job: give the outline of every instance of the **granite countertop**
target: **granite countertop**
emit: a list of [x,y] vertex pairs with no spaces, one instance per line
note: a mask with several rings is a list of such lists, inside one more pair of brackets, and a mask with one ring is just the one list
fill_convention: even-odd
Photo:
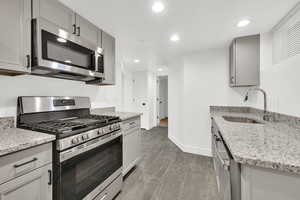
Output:
[[225,142],[235,161],[239,163],[244,164],[261,167],[275,169],[286,172],[291,172],[300,174],[300,129],[284,121],[263,122],[263,124],[255,124],[235,123],[224,120],[222,116],[226,115],[229,116],[236,116],[256,119],[262,122],[262,114],[257,112],[250,112],[245,109],[241,111],[234,109],[230,111],[219,109],[213,109],[211,106],[211,115],[218,127]]
[[32,147],[42,144],[50,142],[54,140],[55,140],[55,136],[53,135],[37,132],[26,130],[15,128],[8,128],[0,131],[0,156],[3,156],[7,154],[15,152]]
[[99,114],[103,115],[116,116],[121,117],[119,118],[123,121],[133,118],[138,117],[142,115],[141,113],[125,112],[117,112],[119,111],[111,112],[105,112],[97,111],[97,109],[93,109],[91,112],[93,113],[91,114]]

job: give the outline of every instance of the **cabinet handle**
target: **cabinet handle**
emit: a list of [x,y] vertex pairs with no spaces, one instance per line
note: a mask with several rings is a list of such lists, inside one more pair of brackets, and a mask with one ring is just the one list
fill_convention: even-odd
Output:
[[231,83],[234,83],[234,77],[232,75],[231,79]]
[[52,172],[53,171],[49,170],[48,171],[49,178],[48,185],[52,185]]
[[77,35],[78,36],[80,36],[80,27],[77,27],[77,32],[78,30]]
[[37,158],[33,158],[32,160],[19,164],[15,164],[14,167],[15,168],[19,168],[20,167],[28,164],[34,162],[38,160]]
[[28,70],[30,67],[30,55],[26,55],[27,64],[26,67]]
[[73,24],[73,34],[76,34],[76,26],[77,25]]

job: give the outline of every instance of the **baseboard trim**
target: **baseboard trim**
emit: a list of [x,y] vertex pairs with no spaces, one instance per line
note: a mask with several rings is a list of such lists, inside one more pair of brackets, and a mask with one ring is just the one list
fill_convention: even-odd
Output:
[[185,152],[185,150],[183,149],[185,149],[183,144],[178,141],[177,138],[176,138],[173,136],[168,135],[168,138],[177,146],[183,151]]
[[184,152],[194,154],[205,156],[211,157],[212,155],[211,151],[209,150],[211,149],[204,148],[200,148],[198,147],[185,145],[181,143],[178,139],[173,136],[168,135],[168,138],[177,146]]

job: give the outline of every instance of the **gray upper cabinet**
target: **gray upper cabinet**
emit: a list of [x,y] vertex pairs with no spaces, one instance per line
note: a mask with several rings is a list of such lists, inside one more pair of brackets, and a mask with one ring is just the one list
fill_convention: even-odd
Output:
[[84,39],[92,43],[93,44],[97,44],[98,38],[98,31],[99,29],[94,25],[84,18],[77,14],[76,15],[76,24],[77,28],[76,33],[79,37]]
[[6,31],[0,31],[0,74],[11,75],[15,75],[30,72],[31,41],[31,1],[27,0],[0,0],[0,26]]
[[104,51],[104,68],[105,78],[102,83],[104,85],[114,85],[115,83],[115,38],[109,34],[103,31],[102,32],[102,47]]
[[75,20],[75,13],[70,9],[65,6],[56,0],[33,0],[33,18],[36,18],[41,17],[55,24],[66,31],[70,33],[74,33],[75,35],[75,27],[76,29]]
[[260,35],[255,35],[251,36],[242,37],[234,39],[230,47],[230,78],[229,82],[231,87],[250,86],[255,86],[259,85],[260,81]]

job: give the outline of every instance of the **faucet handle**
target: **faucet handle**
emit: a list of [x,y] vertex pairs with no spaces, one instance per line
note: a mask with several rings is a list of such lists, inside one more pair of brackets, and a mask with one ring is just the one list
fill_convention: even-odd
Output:
[[273,116],[270,114],[265,114],[263,117],[264,122],[265,121],[269,121],[267,122],[273,121]]

